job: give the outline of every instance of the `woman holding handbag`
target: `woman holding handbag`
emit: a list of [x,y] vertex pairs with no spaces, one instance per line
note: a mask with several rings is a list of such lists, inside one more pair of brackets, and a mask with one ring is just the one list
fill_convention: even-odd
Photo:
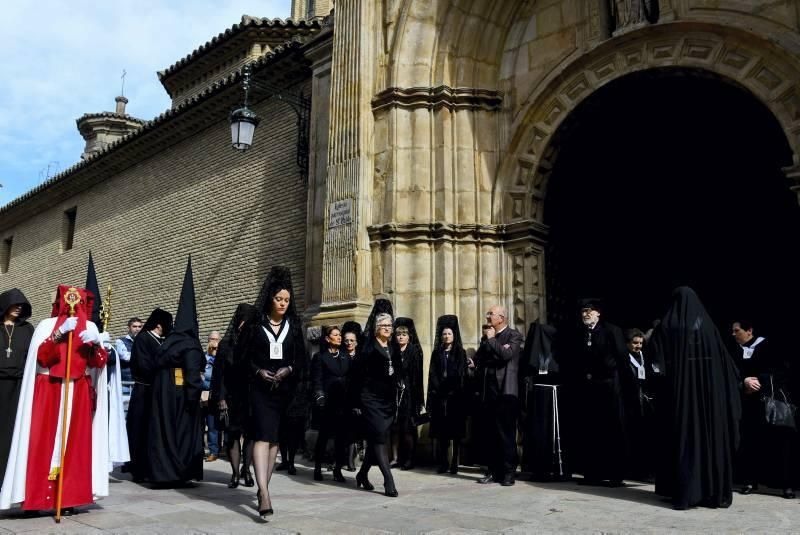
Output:
[[741,374],[742,406],[741,433],[741,444],[738,461],[739,476],[744,484],[739,493],[746,495],[758,490],[759,483],[783,489],[782,496],[787,499],[795,499],[792,443],[797,432],[790,422],[767,422],[765,402],[773,399],[782,402],[788,402],[788,365],[771,346],[765,337],[755,335],[752,323],[745,320],[739,320],[732,323],[732,335],[737,345],[734,355]]

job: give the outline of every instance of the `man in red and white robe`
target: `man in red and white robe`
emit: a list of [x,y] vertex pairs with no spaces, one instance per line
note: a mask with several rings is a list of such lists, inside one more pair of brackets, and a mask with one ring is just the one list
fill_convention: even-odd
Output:
[[[95,411],[107,406],[106,362],[107,357],[97,326],[87,319],[92,310],[93,294],[80,288],[59,285],[53,309],[53,317],[42,321],[35,330],[29,352],[16,419],[8,467],[0,494],[0,510],[20,503],[23,510],[50,510],[55,508],[58,480],[63,474],[62,509],[93,503],[96,497],[108,495],[108,419],[106,410]],[[62,428],[64,387],[68,360],[70,361],[69,393],[66,434]],[[72,317],[64,296],[70,290],[76,290],[80,298]],[[60,462],[62,434],[66,443],[64,466]],[[69,332],[73,332],[71,353],[67,355]]]

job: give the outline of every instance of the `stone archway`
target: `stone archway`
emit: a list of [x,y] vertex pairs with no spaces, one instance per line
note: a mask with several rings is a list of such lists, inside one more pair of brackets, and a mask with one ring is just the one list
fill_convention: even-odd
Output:
[[558,133],[571,112],[598,89],[629,74],[655,69],[686,69],[699,70],[720,80],[742,87],[767,107],[780,124],[793,153],[794,166],[785,170],[789,177],[797,176],[800,150],[800,63],[786,50],[742,30],[703,23],[677,22],[642,28],[606,42],[586,53],[573,55],[536,87],[526,100],[527,104],[517,115],[511,130],[514,134],[498,173],[493,194],[493,222],[527,235],[526,239],[506,249],[513,283],[509,289],[516,324],[524,324],[546,316],[544,258],[548,229],[544,223],[544,203],[549,178],[559,151]]

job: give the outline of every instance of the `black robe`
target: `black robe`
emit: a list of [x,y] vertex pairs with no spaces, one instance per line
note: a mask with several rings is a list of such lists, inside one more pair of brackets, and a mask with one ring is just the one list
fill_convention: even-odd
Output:
[[[1,324],[6,311],[11,305],[23,304],[23,313],[13,326],[5,326],[0,332],[0,486],[4,476],[14,429],[22,379],[32,336],[35,328],[25,320],[30,316],[30,306],[27,300],[19,290],[14,289],[0,294],[0,322]],[[10,347],[11,351],[10,355],[5,352]],[[11,334],[11,340],[9,345],[9,334]]]
[[406,427],[416,427],[418,419],[424,405],[423,372],[422,352],[409,343],[404,351],[398,351],[402,365],[402,380],[405,385],[405,388],[398,411],[398,420],[406,420]]
[[652,352],[665,376],[664,387],[658,394],[659,428],[661,432],[659,439],[660,448],[656,473],[656,493],[666,496],[671,496],[675,509],[685,509],[692,506],[729,507],[732,501],[733,459],[739,440],[739,424],[741,409],[738,372],[717,329],[694,291],[686,286],[674,290],[672,305],[651,338]]
[[150,463],[150,481],[156,483],[177,483],[203,479],[203,428],[199,404],[203,386],[202,377],[206,363],[205,355],[197,339],[185,333],[173,332],[162,346],[157,359],[158,370],[155,375],[152,388],[153,414],[149,427],[148,459]]
[[[561,369],[568,373],[569,385],[565,393],[569,398],[569,421],[574,424],[570,426],[569,441],[573,462],[573,470],[582,473],[587,481],[621,481],[625,475],[627,455],[627,442],[623,399],[619,373],[624,347],[623,337],[620,328],[600,320],[591,331],[584,324],[573,334],[569,346],[572,350],[561,359]],[[591,335],[591,346],[587,341]]]
[[129,469],[134,480],[139,481],[146,479],[149,472],[148,450],[149,438],[149,423],[152,417],[152,384],[157,368],[157,355],[164,340],[151,331],[145,331],[136,336],[131,353],[130,366],[133,379],[135,383],[130,398],[126,420],[126,426],[129,444],[130,460]]
[[400,371],[402,364],[391,344],[385,349],[375,339],[366,341],[365,348],[352,363],[353,367],[351,371],[353,389],[351,391],[356,399],[355,406],[360,407],[362,412],[362,430],[367,441],[380,445],[387,441],[389,429],[396,416],[397,406],[397,399],[401,375]]
[[520,361],[522,382],[520,389],[524,396],[522,403],[523,411],[522,415],[524,444],[523,455],[523,470],[529,471],[535,480],[569,479],[571,475],[566,452],[568,420],[566,410],[561,410],[561,405],[566,403],[562,384],[563,380],[555,350],[555,327],[535,322],[530,325]]
[[465,389],[466,373],[466,353],[464,349],[455,347],[447,354],[446,365],[442,362],[442,350],[434,350],[431,356],[428,385],[427,410],[431,418],[430,430],[429,435],[433,438],[444,440],[458,439],[464,438],[467,413],[467,398]]
[[[233,344],[232,339],[226,336],[220,343],[217,354],[214,361],[209,399],[209,409],[215,414],[217,429],[231,434],[239,437],[244,431],[248,415],[248,390],[249,386],[237,348]],[[228,416],[227,425],[220,420],[218,405],[220,400],[225,400],[228,408]]]
[[[625,405],[626,428],[629,444],[630,461],[628,465],[628,474],[632,479],[649,480],[654,474],[657,429],[656,412],[656,392],[663,377],[660,369],[649,350],[633,355],[628,350],[622,358],[628,361],[622,364],[621,375]],[[635,358],[644,368],[645,378],[639,379],[639,368],[632,363],[631,358]]]

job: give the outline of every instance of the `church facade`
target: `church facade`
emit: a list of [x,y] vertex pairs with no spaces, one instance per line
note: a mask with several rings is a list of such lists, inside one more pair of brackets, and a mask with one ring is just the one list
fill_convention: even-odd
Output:
[[[547,319],[560,304],[547,285],[559,267],[547,262],[552,240],[545,209],[549,182],[581,107],[599,93],[630,77],[700,79],[735,87],[768,111],[789,149],[777,166],[788,192],[800,187],[800,2],[786,1],[697,0],[338,0],[294,3],[292,22],[244,17],[241,22],[160,74],[174,106],[159,117],[140,125],[34,191],[0,209],[0,239],[4,245],[0,287],[19,287],[31,298],[36,318],[47,314],[50,289],[63,282],[82,283],[89,249],[93,253],[101,285],[112,284],[115,332],[129,315],[142,315],[157,305],[174,309],[186,256],[192,254],[202,331],[224,327],[237,302],[253,302],[262,277],[273,263],[291,266],[301,306],[310,325],[365,319],[377,294],[390,297],[398,315],[414,318],[424,345],[430,345],[437,316],[458,314],[464,341],[478,341],[485,311],[495,303],[508,307],[510,323],[523,331],[531,321]],[[251,150],[240,154],[230,149],[228,113],[241,103],[241,66],[253,61],[253,79],[269,89],[252,93],[253,108],[263,119]],[[302,116],[275,95],[286,90],[310,98],[311,110],[306,141]]]

